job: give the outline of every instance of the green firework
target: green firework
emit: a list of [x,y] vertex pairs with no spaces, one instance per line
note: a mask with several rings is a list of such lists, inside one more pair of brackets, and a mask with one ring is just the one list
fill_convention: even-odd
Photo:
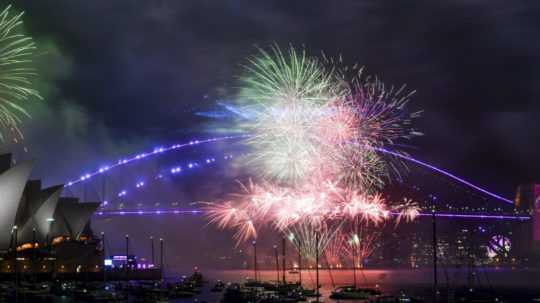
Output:
[[8,132],[14,132],[18,136],[22,136],[19,127],[22,116],[30,116],[25,107],[25,103],[29,98],[34,97],[41,99],[39,92],[33,88],[31,79],[36,76],[36,72],[32,65],[32,59],[36,46],[32,38],[27,36],[22,33],[22,12],[18,14],[12,14],[10,11],[11,6],[7,6],[0,14],[0,129],[0,139],[5,140],[7,136]]

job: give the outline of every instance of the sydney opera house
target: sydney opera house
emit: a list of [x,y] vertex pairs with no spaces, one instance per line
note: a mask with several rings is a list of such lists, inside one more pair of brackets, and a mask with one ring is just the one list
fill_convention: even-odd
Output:
[[41,180],[29,180],[33,164],[32,162],[22,162],[12,166],[11,154],[0,155],[0,273],[4,274],[17,272],[24,273],[32,272],[39,273],[68,273],[100,271],[103,263],[99,239],[94,239],[90,224],[90,218],[100,203],[79,202],[77,198],[61,197],[64,186],[58,185],[42,189]]

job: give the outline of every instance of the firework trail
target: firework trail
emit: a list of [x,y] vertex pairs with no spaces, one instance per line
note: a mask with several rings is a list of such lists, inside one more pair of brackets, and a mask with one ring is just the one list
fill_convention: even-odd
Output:
[[329,242],[324,251],[326,259],[329,265],[333,267],[334,266],[338,268],[341,267],[346,256],[345,254],[346,238],[343,234],[343,230],[339,230]]
[[364,260],[373,252],[378,235],[371,230],[365,228],[361,228],[355,233],[347,233],[342,229],[332,238],[325,251],[328,262],[334,266],[339,267],[348,262],[352,262],[356,267],[360,267]]
[[[329,245],[331,244],[334,238],[339,232],[341,225],[340,223],[333,222],[333,224],[327,224],[322,228],[313,226],[308,224],[296,224],[288,228],[290,240],[292,238],[291,242],[296,249],[305,258],[309,260],[314,260],[317,252],[322,252],[327,250]],[[317,246],[316,236],[318,233],[319,241]]]
[[10,5],[0,12],[0,129],[0,139],[5,141],[8,131],[13,132],[19,137],[23,137],[18,127],[21,121],[21,116],[29,116],[23,103],[32,96],[41,99],[39,92],[32,88],[31,78],[36,75],[35,69],[31,67],[33,53],[36,47],[31,37],[28,37],[22,34],[22,13],[14,15],[10,13]]

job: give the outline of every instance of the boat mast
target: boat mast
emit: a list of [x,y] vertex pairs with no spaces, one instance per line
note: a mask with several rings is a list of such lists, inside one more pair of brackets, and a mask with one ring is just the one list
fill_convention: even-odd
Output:
[[256,283],[257,281],[257,250],[256,243],[255,239],[252,243],[254,252],[254,279]]
[[160,238],[160,266],[161,278],[163,282],[165,272],[164,265],[164,239],[162,238]]
[[438,285],[437,264],[437,243],[436,222],[436,218],[435,209],[433,209],[432,212],[432,229],[433,237],[432,241],[433,253],[433,292],[434,302],[437,302],[438,292]]
[[284,236],[282,239],[282,279],[284,286],[286,283],[286,240]]
[[279,268],[279,264],[278,249],[277,245],[273,245],[275,257],[276,273],[276,285],[279,285],[280,277]]
[[356,290],[357,287],[356,270],[356,246],[355,248],[354,243],[353,241],[352,254],[353,272],[353,285]]
[[152,266],[156,267],[155,266],[155,257],[154,244],[154,240],[153,236],[150,236],[151,246],[151,254]]
[[106,255],[105,238],[105,233],[103,232],[101,232],[102,251],[102,257],[103,279],[104,285],[106,282],[106,268],[105,263]]
[[125,266],[125,273],[126,281],[129,281],[129,268],[128,270],[129,264],[129,235],[126,234],[125,239],[125,249],[126,253]]
[[300,246],[298,248],[298,266],[299,280],[299,284],[302,285],[302,258]]
[[319,295],[320,297],[319,290],[319,234],[318,230],[315,234],[315,251],[316,271],[316,302],[319,302]]

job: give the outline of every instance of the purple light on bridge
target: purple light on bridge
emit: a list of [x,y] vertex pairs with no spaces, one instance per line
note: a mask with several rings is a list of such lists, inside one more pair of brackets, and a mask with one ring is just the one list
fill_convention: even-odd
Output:
[[[528,216],[521,216],[501,215],[497,215],[475,214],[470,214],[448,213],[436,213],[435,216],[438,217],[446,218],[477,219],[487,219],[510,220],[515,220],[524,221],[532,219]],[[432,214],[428,213],[421,213],[420,216],[432,216]]]
[[175,214],[198,214],[203,212],[199,210],[182,210],[174,209],[176,210],[169,209],[167,210],[126,210],[112,211],[114,210],[108,211],[100,211],[95,214],[100,216],[133,215],[152,215]]
[[[102,211],[95,213],[100,216],[132,215],[145,215],[188,214],[203,214],[205,211],[197,210],[191,210],[168,209],[164,210],[148,210],[144,211],[140,210]],[[527,216],[497,215],[481,214],[439,213],[435,213],[435,216],[440,218],[459,219],[474,219],[497,220],[507,220],[526,221],[531,219],[531,217]],[[433,213],[420,213],[419,216],[424,217],[431,217]],[[393,215],[398,215],[398,213],[390,213]]]
[[474,189],[492,197],[499,200],[511,204],[515,203],[513,201],[491,192],[477,186],[449,172],[422,161],[416,159],[411,157],[382,148],[375,147],[372,149],[397,157],[409,161],[428,168],[444,175],[453,179]]
[[[171,174],[174,175],[179,173],[183,171],[182,170],[181,166],[177,166],[170,169]],[[118,198],[125,196],[127,193],[126,189],[122,189],[121,191],[117,193]],[[137,188],[141,188],[146,185],[144,181],[140,181],[135,184],[136,189]],[[201,167],[196,163],[198,162],[189,162],[189,167],[192,168]],[[215,162],[215,158],[211,158],[212,160],[208,159],[206,163],[211,164]],[[163,176],[160,174],[153,179],[158,180],[163,177]],[[232,159],[232,156],[230,156],[230,159]]]
[[[65,188],[87,180],[96,175],[104,173],[110,169],[120,166],[145,158],[149,156],[158,154],[184,147],[206,143],[244,138],[251,137],[247,133],[247,135],[218,137],[204,140],[195,140],[182,144],[177,144],[167,147],[156,147],[153,152],[138,154],[130,158],[118,160],[118,163],[110,166],[106,166],[105,169],[101,168],[94,172],[85,174],[81,178],[66,182]],[[430,169],[446,176],[467,186],[494,198],[509,204],[513,204],[513,201],[496,194],[473,184],[456,175],[427,163],[405,155],[382,148],[373,147],[374,150],[397,157]],[[224,159],[232,158],[232,155],[228,156],[225,156]]]
[[169,151],[188,146],[196,145],[213,142],[231,140],[249,137],[249,135],[241,135],[237,136],[231,136],[219,137],[202,140],[195,140],[188,143],[181,144],[177,144],[167,147],[158,147],[153,150],[153,152],[147,153],[138,154],[129,158],[121,159],[115,164],[103,167],[91,173],[85,174],[78,179],[72,180],[65,183],[64,187],[68,187],[84,181],[89,179],[97,175],[102,174],[111,169],[145,158],[148,156],[160,154]]

